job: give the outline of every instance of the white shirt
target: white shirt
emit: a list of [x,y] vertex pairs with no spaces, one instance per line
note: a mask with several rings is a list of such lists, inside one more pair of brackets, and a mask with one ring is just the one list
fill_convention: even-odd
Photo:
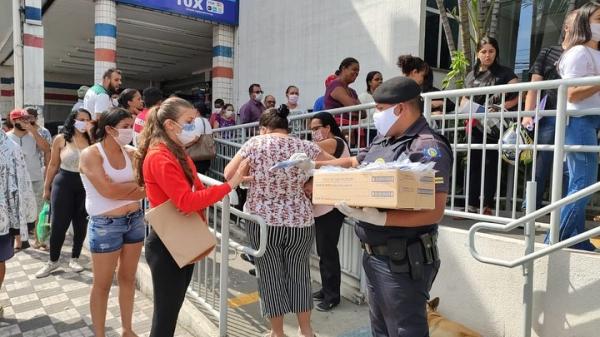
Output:
[[37,144],[35,139],[28,131],[24,136],[20,137],[14,134],[14,132],[8,132],[7,137],[20,146],[24,156],[25,161],[31,181],[34,182],[39,181],[43,181],[43,153],[37,148]]
[[[600,75],[600,51],[582,45],[578,45],[571,48],[563,53],[558,66],[559,73],[563,79],[587,77]],[[597,93],[579,102],[567,102],[567,110],[580,110],[600,107],[600,93]]]
[[96,84],[87,90],[83,102],[83,108],[90,112],[94,118],[92,119],[97,119],[97,115],[114,107],[115,107],[114,102],[108,94],[106,90],[101,84]]

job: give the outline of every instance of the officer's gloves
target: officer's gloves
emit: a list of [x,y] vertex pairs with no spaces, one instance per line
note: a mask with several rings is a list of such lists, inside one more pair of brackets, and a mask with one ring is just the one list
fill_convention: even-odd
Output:
[[337,203],[335,206],[340,212],[349,217],[351,217],[364,222],[379,226],[385,226],[387,218],[387,212],[382,212],[374,208],[367,207],[361,208],[357,208],[348,206],[345,202],[341,203]]
[[295,153],[287,160],[290,162],[296,162],[292,165],[294,166],[305,171],[307,174],[312,175],[312,172],[315,168],[315,162],[310,159],[305,153]]

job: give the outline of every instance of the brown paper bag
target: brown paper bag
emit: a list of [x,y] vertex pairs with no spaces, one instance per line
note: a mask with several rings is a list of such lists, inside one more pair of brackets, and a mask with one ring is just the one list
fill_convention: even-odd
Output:
[[213,250],[216,245],[216,238],[209,230],[207,225],[197,213],[192,213],[186,216],[179,212],[169,199],[159,206],[153,208],[146,212],[145,216],[146,220],[153,228],[180,268],[193,263],[205,257]]

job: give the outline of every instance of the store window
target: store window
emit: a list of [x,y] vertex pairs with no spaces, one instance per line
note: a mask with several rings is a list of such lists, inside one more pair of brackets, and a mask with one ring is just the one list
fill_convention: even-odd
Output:
[[[424,55],[425,60],[431,67],[445,69],[450,69],[451,57],[448,46],[446,37],[440,17],[440,13],[435,0],[427,0],[425,28],[425,46]],[[449,21],[453,35],[454,43],[458,43],[458,33],[459,29],[458,18],[450,13],[457,13],[457,0],[444,0],[444,4],[448,13]]]

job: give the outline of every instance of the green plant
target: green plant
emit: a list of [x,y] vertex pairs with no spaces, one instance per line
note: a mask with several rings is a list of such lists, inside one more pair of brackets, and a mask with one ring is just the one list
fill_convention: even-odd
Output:
[[452,62],[451,60],[450,70],[447,74],[442,83],[442,89],[446,89],[450,87],[459,88],[463,88],[465,79],[470,63],[462,50],[459,50],[452,53]]

